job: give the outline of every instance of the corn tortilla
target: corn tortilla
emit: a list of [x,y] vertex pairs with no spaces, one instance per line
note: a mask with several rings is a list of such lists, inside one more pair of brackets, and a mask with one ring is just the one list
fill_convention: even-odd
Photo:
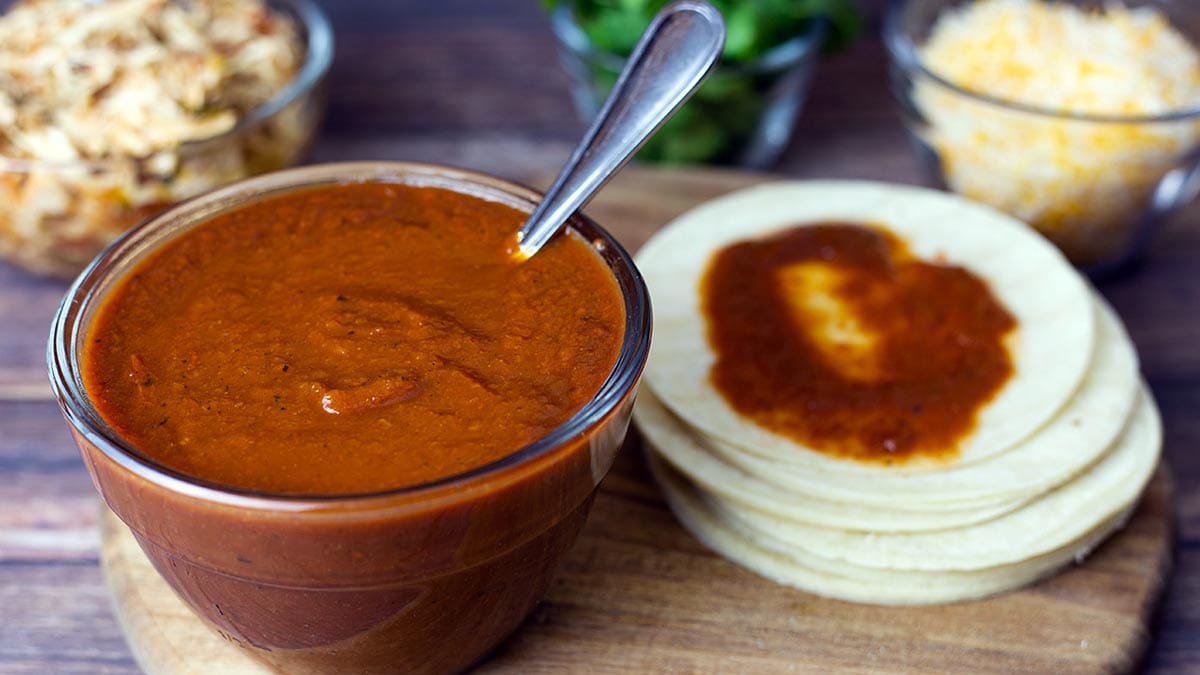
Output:
[[1071,562],[1079,562],[1105,539],[1125,523],[1130,512],[1123,512],[1097,525],[1072,545],[1024,561],[987,569],[962,571],[921,571],[862,568],[796,551],[785,554],[767,547],[721,520],[704,502],[689,483],[659,460],[650,457],[651,471],[661,488],[672,511],[685,527],[714,552],[772,581],[821,596],[856,602],[887,605],[914,605],[944,603],[980,598],[1019,588],[1051,575]]
[[788,550],[802,549],[816,556],[871,568],[914,570],[964,570],[983,569],[1020,561],[1069,546],[1086,535],[1097,521],[1106,522],[1129,507],[1145,487],[1158,460],[1161,443],[1161,427],[1158,412],[1147,391],[1139,397],[1137,409],[1123,435],[1100,461],[1071,481],[1016,510],[992,520],[957,529],[917,533],[864,533],[809,526],[752,510],[717,504],[715,510],[725,522],[756,535],[759,540],[775,541]]
[[[823,460],[831,472],[847,462],[817,454],[792,440],[769,431],[733,411],[708,379],[715,356],[707,340],[706,318],[701,313],[699,287],[709,259],[724,246],[791,227],[830,221],[875,224],[895,233],[918,258],[964,266],[983,280],[1019,323],[1007,340],[1015,373],[991,401],[979,411],[974,431],[960,442],[957,464],[966,465],[1003,453],[1032,434],[1065,405],[1082,380],[1092,354],[1096,330],[1088,285],[1073,271],[1055,248],[1020,222],[1004,214],[945,193],[869,182],[816,181],[773,183],[740,191],[701,205],[676,219],[647,243],[637,257],[655,305],[655,341],[645,375],[649,389],[686,422],[712,436],[761,454],[764,458],[787,462],[803,452]],[[935,461],[926,466],[908,464],[907,469],[943,470],[946,464]]]
[[705,447],[705,439],[683,423],[649,392],[641,392],[635,405],[634,418],[651,450],[704,489],[743,508],[755,509],[786,519],[818,526],[860,531],[901,532],[929,531],[963,526],[996,518],[1021,507],[1029,499],[1015,499],[949,506],[912,504],[900,502],[884,507],[841,501],[824,500],[777,486],[719,459]]
[[939,472],[907,471],[902,467],[885,467],[849,462],[832,463],[816,453],[796,452],[788,462],[766,459],[751,450],[712,438],[705,446],[714,451],[719,458],[780,487],[822,499],[881,506],[898,503],[976,503],[991,498],[1008,500],[1036,495],[1065,482],[1095,460],[1118,438],[1134,408],[1138,392],[1138,361],[1136,351],[1113,309],[1096,293],[1095,300],[1098,323],[1097,344],[1094,357],[1080,386],[1061,411],[1038,431],[1006,452],[975,463],[951,467]]

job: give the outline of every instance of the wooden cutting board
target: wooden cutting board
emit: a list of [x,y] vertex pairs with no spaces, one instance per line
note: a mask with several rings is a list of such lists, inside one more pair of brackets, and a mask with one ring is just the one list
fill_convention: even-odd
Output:
[[[776,673],[781,672],[950,672],[995,673],[1030,672],[1122,672],[1134,669],[1148,645],[1152,616],[1165,587],[1171,563],[1173,487],[1166,470],[1160,468],[1130,524],[1081,564],[1033,587],[986,600],[922,608],[875,607],[823,599],[771,583],[712,554],[675,522],[645,470],[639,437],[634,431],[599,493],[590,520],[543,603],[519,632],[477,670],[481,673],[648,672]],[[234,645],[212,634],[157,575],[124,525],[106,510],[103,519],[102,562],[115,599],[118,616],[140,665],[150,674],[217,673],[232,675],[268,672]],[[637,249],[656,228],[695,203],[766,178],[733,172],[627,170],[587,210],[631,249]]]

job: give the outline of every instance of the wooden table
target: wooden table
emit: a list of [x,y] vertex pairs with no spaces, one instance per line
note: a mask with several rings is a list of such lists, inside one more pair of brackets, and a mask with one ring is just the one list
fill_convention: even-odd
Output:
[[[581,128],[572,110],[547,23],[531,0],[441,0],[437,3],[376,1],[327,2],[338,37],[330,113],[312,161],[377,158],[410,159],[457,164],[520,179],[547,173],[562,161]],[[0,673],[130,673],[138,671],[115,623],[99,568],[96,498],[45,383],[43,350],[48,321],[66,284],[35,279],[0,264]],[[1200,416],[1200,272],[1200,209],[1197,205],[1178,216],[1156,241],[1142,268],[1100,287],[1124,317],[1140,350],[1145,373],[1162,407],[1166,428],[1166,453],[1178,483],[1178,539],[1175,573],[1144,668],[1155,673],[1200,671],[1200,496]],[[885,85],[884,54],[874,32],[849,52],[822,63],[795,140],[778,171],[797,177],[875,178],[901,182],[920,181]],[[867,3],[875,17],[882,2]]]

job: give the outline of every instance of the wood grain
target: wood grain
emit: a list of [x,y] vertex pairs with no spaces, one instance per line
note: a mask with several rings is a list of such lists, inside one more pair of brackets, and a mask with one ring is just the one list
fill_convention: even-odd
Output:
[[[884,608],[828,600],[775,585],[711,553],[675,522],[644,469],[639,438],[634,434],[602,487],[591,518],[547,598],[523,629],[478,670],[483,672],[514,673],[578,671],[639,672],[667,671],[769,673],[793,668],[809,672],[886,669],[893,672],[963,671],[986,672],[1126,672],[1139,662],[1151,636],[1150,624],[1169,573],[1171,559],[1172,485],[1164,469],[1157,474],[1141,508],[1126,529],[1085,563],[1033,588],[978,602],[921,608]],[[234,645],[209,632],[155,573],[126,528],[111,514],[104,515],[102,559],[122,624],[139,663],[150,673],[261,673],[267,671]],[[635,249],[664,222],[699,202],[771,177],[734,172],[632,170],[613,183],[587,211]]]

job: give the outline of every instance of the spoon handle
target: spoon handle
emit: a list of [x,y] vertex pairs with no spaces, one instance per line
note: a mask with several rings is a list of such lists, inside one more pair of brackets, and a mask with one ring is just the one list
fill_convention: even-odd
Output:
[[725,32],[721,14],[704,0],[679,0],[661,10],[646,29],[625,65],[611,93],[583,139],[542,200],[518,233],[519,257],[531,257],[557,232],[571,215],[586,204],[592,197],[690,96],[708,74],[722,52]]

